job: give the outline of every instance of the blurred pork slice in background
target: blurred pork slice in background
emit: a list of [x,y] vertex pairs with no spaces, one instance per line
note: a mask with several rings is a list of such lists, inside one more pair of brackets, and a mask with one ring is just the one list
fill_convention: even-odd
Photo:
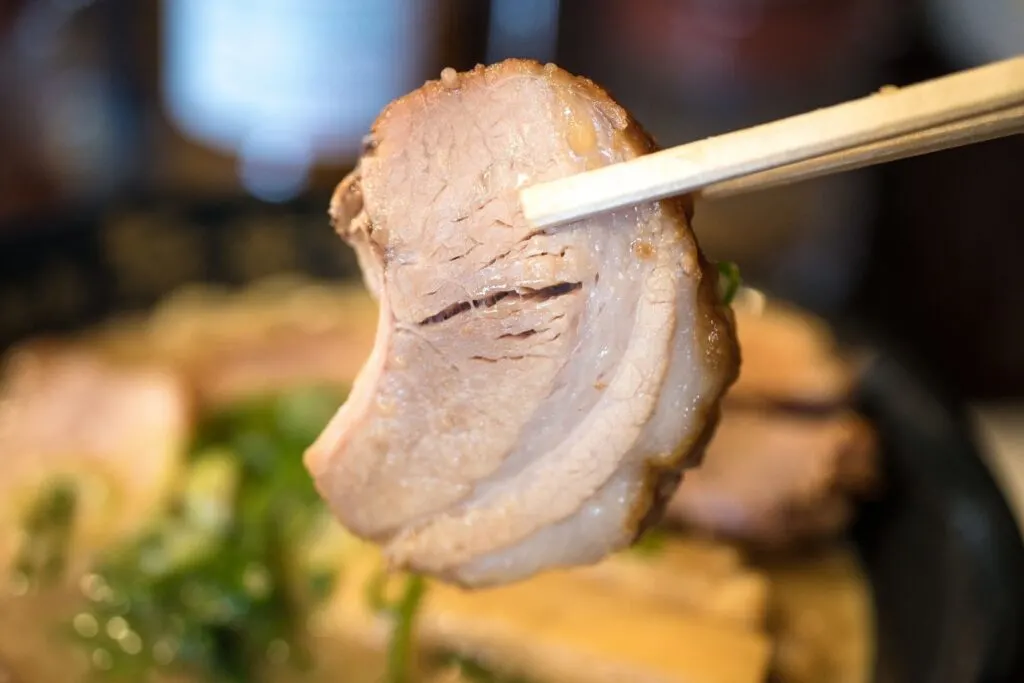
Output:
[[314,283],[303,278],[283,276],[265,280],[239,294],[207,286],[196,286],[180,290],[157,307],[152,315],[134,321],[118,320],[87,335],[91,345],[119,362],[139,363],[149,359],[177,369],[185,377],[200,406],[210,407],[227,404],[241,397],[316,384],[348,385],[373,346],[377,313],[376,303],[357,285],[338,286]]
[[856,381],[855,364],[840,351],[830,330],[822,320],[789,305],[767,301],[758,291],[744,290],[734,306],[742,357],[740,377],[725,399],[720,425],[700,467],[687,473],[667,512],[670,519],[705,531],[772,548],[833,536],[850,522],[856,502],[875,487],[878,469],[877,439],[871,426],[852,410],[851,401]]
[[854,364],[842,354],[832,331],[825,321],[797,307],[775,300],[769,301],[759,291],[743,288],[738,294],[733,306],[742,352],[742,368],[740,376],[729,392],[727,402],[732,405],[766,403],[820,410],[842,404],[848,401],[855,385],[856,375]]
[[66,344],[35,342],[9,354],[0,381],[0,461],[4,470],[0,482],[0,568],[8,568],[20,547],[33,542],[9,526],[21,518],[15,512],[58,476],[78,481],[76,528],[72,530],[74,553],[138,532],[142,521],[159,508],[187,442],[191,425],[191,407],[186,388],[174,373],[162,368],[126,368],[112,365],[87,349]]
[[854,508],[853,499],[871,490],[876,474],[876,444],[872,428],[851,410],[824,416],[727,409],[702,465],[687,475],[668,508],[668,516],[698,528],[764,545],[783,545],[813,538],[831,537],[851,520]]

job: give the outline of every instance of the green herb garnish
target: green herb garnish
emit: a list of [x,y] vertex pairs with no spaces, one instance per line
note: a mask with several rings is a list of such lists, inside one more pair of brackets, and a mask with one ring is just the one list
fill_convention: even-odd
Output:
[[739,268],[735,263],[731,262],[721,261],[716,264],[719,275],[719,291],[722,303],[726,305],[731,304],[742,284],[742,280]]
[[263,680],[269,665],[288,663],[302,668],[309,660],[304,648],[307,616],[332,589],[334,573],[308,563],[303,552],[328,514],[303,466],[302,456],[344,397],[331,390],[305,390],[265,399],[247,401],[203,420],[198,429],[183,480],[167,511],[143,537],[109,555],[82,584],[90,608],[75,618],[75,630],[90,654],[98,680],[138,681],[157,671],[210,683],[238,683]]
[[28,585],[38,587],[50,585],[62,577],[67,565],[77,505],[77,489],[67,481],[58,480],[46,486],[29,507],[23,521],[22,530],[22,542],[13,566],[15,575]]
[[[368,603],[375,612],[388,615],[393,621],[387,652],[387,666],[383,683],[411,683],[415,669],[413,637],[416,617],[421,606],[426,589],[426,581],[418,575],[407,576],[398,599],[389,599],[387,594],[388,574],[381,570],[368,581],[366,591]],[[453,653],[446,652],[433,660],[434,667],[442,668],[455,667],[459,669],[462,678],[472,683],[529,683],[524,678],[503,675],[493,671],[473,659]]]
[[631,546],[630,551],[638,555],[650,557],[657,555],[663,551],[666,541],[666,534],[660,530],[655,528],[645,531],[641,537]]
[[420,575],[411,575],[406,578],[402,591],[397,600],[389,601],[385,594],[387,575],[383,570],[372,577],[367,586],[367,597],[370,605],[375,611],[388,615],[393,622],[387,650],[386,672],[384,678],[384,683],[409,683],[413,680],[414,662],[414,648],[413,637],[416,617],[426,591],[426,582]]

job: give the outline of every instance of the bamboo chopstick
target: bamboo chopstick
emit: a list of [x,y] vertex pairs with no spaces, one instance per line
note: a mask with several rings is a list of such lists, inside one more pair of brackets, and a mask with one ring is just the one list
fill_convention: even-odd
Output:
[[1017,106],[989,114],[979,116],[830,154],[800,162],[710,185],[699,191],[701,198],[723,198],[865,167],[1017,134],[1024,134],[1024,106]]
[[[916,149],[931,151],[988,138],[973,136],[972,130],[979,125],[992,137],[1009,134],[1016,130],[1017,108],[1024,106],[1024,60],[1022,56],[898,89],[888,89],[858,100],[656,152],[639,158],[522,189],[520,201],[525,218],[537,227],[553,226],[614,209],[708,188],[710,197],[763,187],[762,182],[787,182],[794,168],[809,177],[914,155]],[[777,176],[742,183],[736,179],[777,170]],[[984,116],[1007,116],[996,123]]]

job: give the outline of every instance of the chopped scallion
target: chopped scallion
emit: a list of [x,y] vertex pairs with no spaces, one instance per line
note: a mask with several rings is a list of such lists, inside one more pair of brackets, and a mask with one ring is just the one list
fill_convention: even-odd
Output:
[[719,290],[722,303],[726,305],[731,304],[742,284],[742,280],[739,268],[735,263],[731,262],[721,261],[716,264],[719,275]]

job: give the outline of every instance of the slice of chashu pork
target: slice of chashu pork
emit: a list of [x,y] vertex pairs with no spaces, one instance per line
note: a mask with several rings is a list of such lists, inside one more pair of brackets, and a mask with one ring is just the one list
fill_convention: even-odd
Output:
[[342,523],[357,535],[380,542],[392,566],[431,574],[469,586],[506,583],[551,567],[591,563],[630,544],[660,512],[685,467],[696,465],[717,421],[719,399],[737,375],[738,351],[728,309],[718,302],[715,271],[705,262],[688,223],[689,206],[678,200],[660,201],[553,229],[537,230],[524,220],[517,201],[518,188],[652,152],[654,144],[622,108],[593,83],[548,64],[511,60],[458,75],[452,70],[386,107],[375,123],[357,170],[338,186],[330,210],[337,231],[355,248],[369,290],[378,298],[380,312],[375,345],[347,401],[305,457],[318,488]]
[[24,516],[53,483],[72,483],[76,500],[69,573],[85,568],[96,551],[140,532],[160,508],[172,487],[191,435],[193,411],[187,386],[177,374],[159,367],[116,365],[81,344],[41,340],[21,345],[0,359],[0,492],[0,597],[10,574],[11,563],[21,548]]

